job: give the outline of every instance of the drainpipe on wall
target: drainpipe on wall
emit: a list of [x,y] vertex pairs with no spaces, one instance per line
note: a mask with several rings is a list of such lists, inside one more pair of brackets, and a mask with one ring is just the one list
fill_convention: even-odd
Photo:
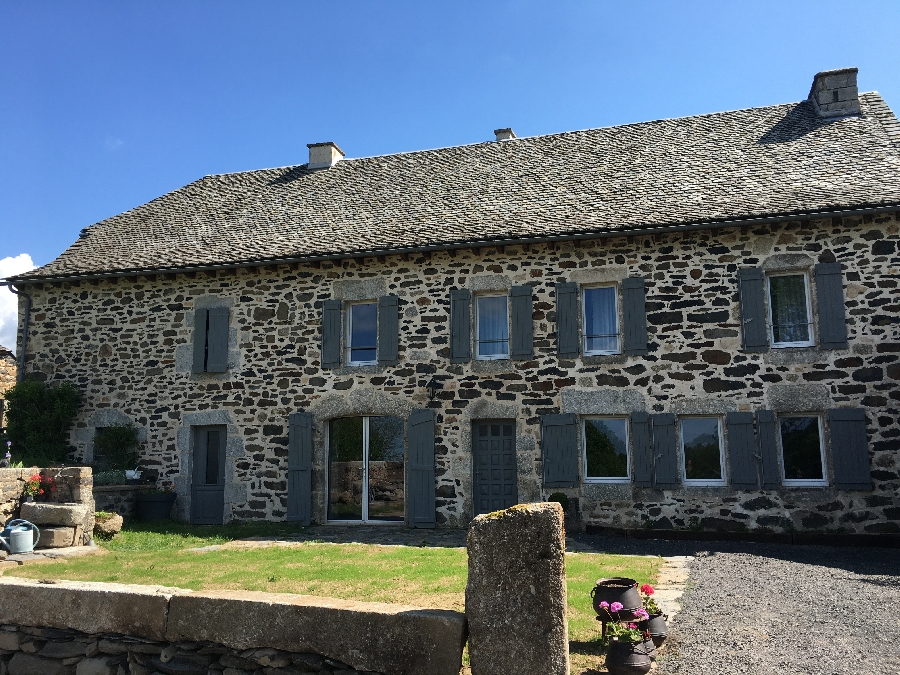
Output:
[[27,348],[28,331],[32,301],[31,296],[21,290],[18,290],[12,283],[7,283],[9,290],[16,295],[22,296],[25,300],[25,309],[23,322],[22,343],[18,353],[17,382],[21,382],[24,378],[25,370],[25,356]]

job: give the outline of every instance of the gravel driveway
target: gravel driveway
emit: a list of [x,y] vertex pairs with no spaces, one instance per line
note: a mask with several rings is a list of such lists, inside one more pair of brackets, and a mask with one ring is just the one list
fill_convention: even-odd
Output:
[[900,550],[881,548],[849,548],[698,542],[639,541],[580,535],[576,538],[600,550],[622,553],[697,556],[690,566],[690,582],[682,599],[683,608],[672,628],[666,658],[661,660],[656,674],[703,675],[766,675],[795,673],[826,675],[900,674]]

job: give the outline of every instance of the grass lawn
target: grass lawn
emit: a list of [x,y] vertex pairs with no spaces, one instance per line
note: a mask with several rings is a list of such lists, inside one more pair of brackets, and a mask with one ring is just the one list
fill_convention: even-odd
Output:
[[[106,554],[24,566],[4,573],[9,576],[163,585],[199,590],[237,589],[306,594],[357,600],[391,602],[463,611],[468,558],[463,548],[378,546],[358,544],[327,544],[311,539],[295,545],[252,548],[226,548],[201,553],[187,550],[254,536],[298,534],[297,526],[271,523],[202,528],[173,522],[164,524],[132,525],[112,540],[100,543]],[[599,577],[626,576],[642,582],[655,582],[660,562],[658,558],[589,554],[579,553],[566,556],[570,647],[573,673],[595,673],[600,660],[599,629],[591,604],[590,592]],[[303,531],[301,535],[315,537],[315,527]]]

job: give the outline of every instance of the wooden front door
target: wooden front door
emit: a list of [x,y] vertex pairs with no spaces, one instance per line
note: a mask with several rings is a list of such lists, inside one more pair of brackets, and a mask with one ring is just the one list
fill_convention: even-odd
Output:
[[515,420],[486,420],[474,422],[473,429],[474,474],[475,498],[475,515],[486,513],[507,508],[518,503],[515,439]]
[[225,457],[226,437],[226,427],[222,426],[194,427],[194,442],[191,505],[191,523],[196,524],[223,524],[224,520]]

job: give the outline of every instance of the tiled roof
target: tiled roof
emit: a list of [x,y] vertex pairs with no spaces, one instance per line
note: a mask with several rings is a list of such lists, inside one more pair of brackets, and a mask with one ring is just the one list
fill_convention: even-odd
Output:
[[821,120],[806,102],[376,157],[345,160],[326,170],[309,171],[305,165],[210,176],[85,229],[80,238],[53,262],[17,278],[47,277],[174,268],[433,247],[501,239],[528,239],[718,222],[740,219],[900,204],[900,135],[896,119],[877,93],[860,95],[862,116]]

